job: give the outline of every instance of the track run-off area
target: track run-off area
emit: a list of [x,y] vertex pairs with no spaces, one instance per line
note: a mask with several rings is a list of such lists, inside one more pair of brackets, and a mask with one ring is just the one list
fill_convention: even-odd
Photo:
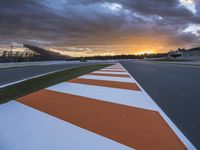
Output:
[[55,149],[63,150],[67,149],[80,150],[86,150],[90,149],[100,150],[104,149],[125,150],[133,149],[146,150],[180,150],[187,149],[194,150],[196,149],[188,139],[145,91],[141,86],[126,70],[119,62],[113,65],[81,76],[68,81],[57,84],[1,105],[0,110],[1,126],[0,131],[0,149],[7,150],[21,150],[25,149],[34,150],[41,150],[46,149],[57,150]]

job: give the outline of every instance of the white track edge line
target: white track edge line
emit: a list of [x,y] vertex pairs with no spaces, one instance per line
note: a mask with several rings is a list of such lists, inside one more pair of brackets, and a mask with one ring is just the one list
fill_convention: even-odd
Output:
[[[5,84],[1,85],[0,88],[0,89],[3,88],[7,87],[8,86],[23,82],[24,81],[25,81],[39,77],[50,74],[62,71],[75,68],[77,67],[81,67],[83,65],[79,65],[77,66],[71,67],[57,70],[53,71],[38,75],[30,77],[20,80]],[[104,64],[108,64],[110,63],[106,63]]]
[[123,65],[120,64],[122,63],[117,62],[125,69],[130,76],[132,78],[133,78],[141,89],[145,97],[147,97],[148,100],[151,101],[152,104],[156,106],[158,111],[163,118],[175,133],[186,147],[188,148],[186,149],[193,150],[198,150],[195,147],[189,140],[173,122],[164,112],[147,93],[140,85],[125,68]]
[[[2,88],[12,85],[25,81],[39,77],[50,74],[62,71],[70,69],[75,68],[75,67],[68,67],[70,68],[61,69],[53,71],[38,75],[30,77],[24,79],[9,83],[5,84],[0,86],[0,88]],[[76,67],[80,67],[81,66],[76,66]]]
[[83,65],[79,65],[77,66],[71,67],[57,70],[49,72],[34,76],[30,77],[20,80],[5,84],[0,86],[0,88],[4,88],[8,86],[23,82],[24,81],[25,81],[39,77],[50,74],[62,71],[72,69],[77,67],[81,67]]

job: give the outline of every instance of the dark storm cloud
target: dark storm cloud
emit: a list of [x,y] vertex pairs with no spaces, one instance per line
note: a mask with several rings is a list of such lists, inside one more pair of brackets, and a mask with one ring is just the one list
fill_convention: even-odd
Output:
[[[130,44],[130,41],[134,42],[145,37],[145,39],[158,38],[157,43],[159,39],[166,40],[169,44],[174,45],[178,43],[183,45],[189,42],[195,42],[200,38],[190,33],[186,33],[180,32],[190,24],[199,23],[200,16],[199,9],[195,15],[189,10],[183,6],[181,6],[178,0],[112,0],[108,1],[102,0],[42,0],[0,0],[0,43],[7,44],[13,41],[22,43],[25,42],[38,41],[41,45],[41,43],[54,46],[81,45],[89,45]],[[196,0],[196,9],[200,5],[199,0]]]
[[[45,10],[42,10],[39,4],[33,1],[25,0],[11,1],[1,0],[0,5],[0,19],[1,21],[0,26],[0,30],[1,40],[6,39],[6,40],[19,39],[19,40],[27,37],[36,36],[40,36],[35,33],[35,31],[40,31],[45,30],[43,31],[48,30],[48,24],[45,28],[45,24],[43,22],[44,18],[45,20],[49,14],[49,12]],[[47,15],[45,16],[41,15],[43,14]]]
[[196,8],[198,16],[200,16],[200,0],[195,0],[193,1],[197,4],[196,5],[195,4]]

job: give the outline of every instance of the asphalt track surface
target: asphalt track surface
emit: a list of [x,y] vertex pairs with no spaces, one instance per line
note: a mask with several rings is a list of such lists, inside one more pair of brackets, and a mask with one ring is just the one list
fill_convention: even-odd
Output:
[[2,122],[0,130],[1,136],[1,149],[6,150],[19,150],[26,149],[30,150],[41,149],[63,150],[67,149],[80,150],[89,150],[87,149],[96,150],[108,149],[115,150],[129,150],[133,149],[150,150],[184,150],[182,149],[196,150],[193,146],[169,119],[157,105],[153,101],[140,86],[127,72],[119,63],[112,66],[80,76],[71,80],[65,81],[19,98],[15,101],[11,101],[5,104],[0,105],[0,117]]
[[162,109],[185,135],[196,147],[198,149],[200,149],[200,66],[180,65],[155,62],[135,61],[123,61],[119,63],[121,63],[128,71],[140,84],[146,91]]
[[97,64],[95,63],[71,63],[67,64],[54,65],[38,66],[33,66],[27,67],[13,68],[0,70],[0,86],[14,82],[28,78],[43,74],[50,72],[73,67],[80,66],[88,65],[93,64]]

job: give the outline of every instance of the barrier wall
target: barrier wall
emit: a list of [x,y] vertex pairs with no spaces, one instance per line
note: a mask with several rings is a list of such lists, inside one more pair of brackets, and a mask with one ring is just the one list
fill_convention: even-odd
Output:
[[[18,62],[4,63],[0,63],[0,69],[12,68],[17,67],[35,66],[50,65],[63,64],[78,63],[85,63],[85,62],[75,61],[40,61],[36,62]],[[111,60],[91,60],[87,61],[87,62],[94,63],[112,63],[115,61]]]
[[[18,62],[4,63],[0,63],[0,69],[10,68],[19,67],[33,66],[46,65],[50,65],[61,64],[72,63],[72,61],[68,62],[69,61],[41,61],[43,62],[39,61],[41,62]],[[73,61],[73,63],[79,62],[77,61]]]

